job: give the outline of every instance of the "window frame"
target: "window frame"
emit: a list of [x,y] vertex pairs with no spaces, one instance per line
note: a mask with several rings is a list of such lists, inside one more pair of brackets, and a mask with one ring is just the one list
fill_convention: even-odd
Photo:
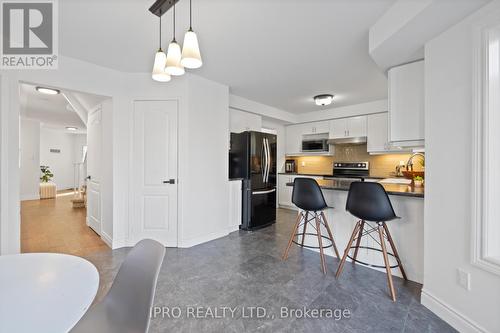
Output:
[[[500,129],[497,134],[489,132],[489,118],[491,113],[489,93],[490,86],[489,77],[489,70],[490,36],[493,31],[500,41],[500,21],[475,28],[474,38],[473,67],[473,128],[472,147],[473,151],[472,160],[472,213],[471,217],[472,237],[472,264],[494,274],[500,275],[500,254],[491,255],[489,243],[492,237],[488,232],[491,227],[491,223],[500,223],[500,218],[495,220],[490,217],[491,209],[489,205],[493,202],[500,202],[500,191],[492,194],[489,180],[494,168],[487,152],[491,149],[491,142],[500,142]],[[492,229],[499,230],[500,224]]]

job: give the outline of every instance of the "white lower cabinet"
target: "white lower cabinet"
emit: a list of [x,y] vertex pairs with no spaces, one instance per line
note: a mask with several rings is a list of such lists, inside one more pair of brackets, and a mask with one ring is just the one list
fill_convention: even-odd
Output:
[[242,218],[242,180],[229,180],[230,187],[229,194],[230,195],[229,200],[229,219],[228,232],[239,230],[241,224]]
[[297,209],[296,207],[292,202],[292,193],[293,187],[285,185],[288,183],[293,183],[296,177],[310,178],[318,180],[324,177],[320,176],[294,175],[278,174],[278,202],[280,207]]
[[278,175],[278,200],[279,206],[292,206],[291,197],[292,191],[292,187],[285,184],[292,182],[293,182],[294,177],[293,176],[285,175],[280,175],[282,174]]

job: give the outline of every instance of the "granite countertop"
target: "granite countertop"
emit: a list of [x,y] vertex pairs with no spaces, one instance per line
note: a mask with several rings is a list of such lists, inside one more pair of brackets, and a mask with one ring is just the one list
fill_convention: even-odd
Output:
[[[300,173],[296,173],[298,172],[292,173],[280,172],[277,174],[281,175],[300,176],[306,176],[325,177],[333,177],[333,175],[331,174],[320,174]],[[363,179],[382,179],[389,178],[392,176],[388,175],[387,177],[375,176],[356,176],[356,178]]]
[[280,172],[277,174],[282,175],[299,176],[303,175],[304,176],[308,176],[325,177],[332,177],[332,174],[318,174],[306,173],[302,173],[292,172],[294,173],[288,172]]
[[[389,195],[393,195],[413,197],[422,198],[424,197],[424,187],[416,187],[412,185],[394,184],[387,184],[383,183],[385,184],[381,184]],[[331,179],[325,179],[321,180],[316,180],[322,189],[329,190],[335,190],[348,191],[350,186],[351,182],[347,181]],[[293,183],[287,183],[287,186],[293,186]]]

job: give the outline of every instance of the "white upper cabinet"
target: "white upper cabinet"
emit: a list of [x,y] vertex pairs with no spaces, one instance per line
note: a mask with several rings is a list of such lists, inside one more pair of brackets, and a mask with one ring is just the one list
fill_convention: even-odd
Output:
[[230,132],[235,133],[240,133],[246,131],[261,131],[262,127],[262,117],[251,113],[241,111],[234,109],[230,109],[229,117],[230,119]]
[[372,114],[367,116],[367,151],[372,153],[383,152],[388,149],[388,117],[387,113],[380,113],[378,114]]
[[408,147],[415,146],[423,146],[424,142],[424,60],[396,67],[390,69],[388,73],[389,81],[389,141],[395,145]]
[[358,117],[353,117],[347,118],[347,136],[350,137],[360,137],[367,136],[367,117],[365,116],[356,116]]
[[355,137],[362,137],[367,135],[367,116],[356,116],[358,117],[353,117],[337,119],[330,121],[330,132],[329,137],[332,139],[348,138]]
[[[305,123],[300,124],[290,125],[286,127],[286,155],[302,155],[302,140],[304,135],[319,134],[324,134],[328,135],[330,129],[329,126],[329,121],[321,121],[317,122]],[[333,154],[333,150],[329,152],[322,153],[318,153],[315,155],[328,155]]]
[[302,124],[303,128],[303,134],[316,134],[329,133],[329,122],[327,121],[321,121],[319,122],[315,122]]
[[347,136],[347,122],[346,118],[341,118],[343,119],[337,119],[330,121],[330,132],[329,136],[331,139],[335,139],[344,138]]
[[301,149],[303,125],[301,124],[297,124],[299,125],[290,125],[286,127],[286,154],[289,155],[299,154],[301,153]]

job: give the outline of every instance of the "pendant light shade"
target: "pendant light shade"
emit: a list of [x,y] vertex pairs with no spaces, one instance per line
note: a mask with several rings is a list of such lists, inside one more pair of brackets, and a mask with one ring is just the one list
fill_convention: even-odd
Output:
[[181,49],[179,45],[176,41],[175,34],[175,2],[174,0],[173,11],[173,38],[171,42],[168,47],[165,72],[170,75],[177,76],[183,75],[185,72],[184,68],[181,64]]
[[183,75],[185,72],[184,68],[181,64],[181,49],[178,43],[174,39],[169,45],[167,53],[166,62],[166,66],[165,71],[167,74],[176,76]]
[[167,57],[164,52],[160,49],[156,52],[155,58],[152,75],[153,80],[161,82],[167,82],[171,80],[171,79],[170,75],[165,72],[166,61]]
[[202,61],[200,53],[198,41],[196,33],[190,29],[186,33],[184,38],[181,63],[185,68],[194,69],[202,67]]
[[165,72],[166,60],[166,56],[162,49],[161,48],[161,17],[160,15],[159,26],[159,48],[155,55],[155,57],[152,74],[152,79],[156,81],[163,82],[167,82],[171,80],[171,76],[166,73]]

